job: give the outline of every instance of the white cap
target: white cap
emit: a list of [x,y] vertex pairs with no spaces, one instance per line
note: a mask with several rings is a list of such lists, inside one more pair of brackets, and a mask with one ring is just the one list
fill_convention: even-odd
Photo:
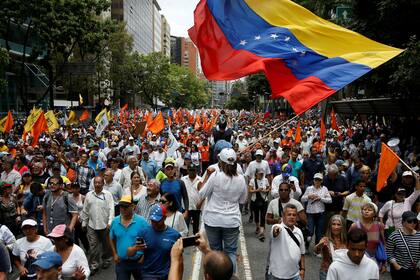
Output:
[[0,143],[3,143],[4,145],[5,141],[4,139],[0,139]]
[[403,177],[406,176],[413,176],[413,173],[410,171],[404,171],[402,175]]
[[323,180],[323,175],[320,173],[315,173],[314,177],[312,178],[317,179]]
[[234,165],[236,161],[236,153],[233,149],[229,148],[224,148],[218,155],[220,160],[230,165]]
[[262,150],[260,149],[258,149],[257,151],[256,149],[255,156],[259,155],[263,156],[264,154]]
[[35,220],[31,219],[27,219],[23,221],[21,227],[23,228],[25,226],[33,226],[31,227],[37,226],[37,222]]
[[130,135],[129,140],[133,140],[135,139],[131,136]]

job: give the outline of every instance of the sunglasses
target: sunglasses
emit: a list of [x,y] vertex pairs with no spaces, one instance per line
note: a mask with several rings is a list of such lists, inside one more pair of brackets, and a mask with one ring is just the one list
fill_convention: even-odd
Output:
[[406,222],[409,224],[414,224],[412,223],[416,224],[417,222],[417,220],[415,219],[411,219],[413,220],[407,220]]
[[158,201],[163,204],[164,204],[168,202],[169,201],[165,200],[162,199]]

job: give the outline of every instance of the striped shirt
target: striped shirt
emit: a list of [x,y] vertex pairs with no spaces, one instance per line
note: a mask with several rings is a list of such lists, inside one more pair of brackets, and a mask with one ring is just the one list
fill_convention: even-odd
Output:
[[414,265],[410,257],[410,255],[400,234],[400,230],[396,230],[390,235],[386,244],[386,250],[387,254],[388,262],[395,261],[404,269],[414,269],[416,264],[420,261],[420,232],[417,232],[413,235],[407,235],[401,232],[409,248],[412,257],[414,261]]
[[150,214],[150,210],[153,205],[158,204],[159,204],[160,196],[160,194],[158,194],[156,198],[151,202],[150,203],[148,199],[149,199],[147,194],[145,194],[140,196],[138,203],[135,210],[135,213],[141,216],[150,224],[150,217],[149,219]]
[[349,220],[353,222],[358,222],[356,221],[361,220],[361,207],[365,204],[372,201],[371,200],[365,193],[362,197],[357,196],[355,192],[346,197],[345,200],[343,208],[344,211],[348,211],[347,218],[347,220]]

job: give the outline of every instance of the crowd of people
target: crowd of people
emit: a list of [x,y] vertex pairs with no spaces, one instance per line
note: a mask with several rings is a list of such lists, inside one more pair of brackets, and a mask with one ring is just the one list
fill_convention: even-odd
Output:
[[[95,122],[68,125],[61,119],[62,126],[53,133],[43,133],[36,145],[31,145],[31,135],[23,131],[25,120],[17,120],[12,131],[0,137],[0,279],[5,279],[12,270],[18,271],[21,279],[86,279],[100,270],[115,264],[115,279],[182,279],[183,238],[195,236],[194,244],[205,254],[203,263],[205,279],[224,280],[237,276],[238,240],[243,218],[255,225],[255,242],[268,243],[266,279],[305,279],[305,254],[314,254],[320,258],[319,279],[351,279],[361,275],[363,279],[379,279],[379,274],[389,270],[393,279],[417,279],[420,269],[420,180],[420,158],[417,139],[413,137],[403,139],[392,148],[411,169],[400,163],[389,177],[385,187],[377,192],[376,183],[382,144],[399,134],[379,119],[342,119],[342,126],[323,130],[316,109],[281,127],[277,118],[265,118],[257,113],[219,110],[171,111],[165,114],[165,129],[156,135],[147,129],[139,133],[136,126],[139,110],[124,115],[124,123],[114,118],[100,134],[95,133]],[[203,118],[213,121],[214,127],[203,126]]]

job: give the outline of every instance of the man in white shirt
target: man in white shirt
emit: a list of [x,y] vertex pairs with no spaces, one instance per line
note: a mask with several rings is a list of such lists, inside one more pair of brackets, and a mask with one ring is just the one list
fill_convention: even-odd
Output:
[[83,209],[81,213],[82,224],[82,228],[87,231],[87,236],[90,247],[90,257],[91,275],[95,273],[99,270],[99,256],[102,255],[103,262],[102,267],[106,268],[110,266],[112,259],[112,257],[108,241],[109,229],[114,217],[114,203],[112,194],[108,191],[103,189],[104,183],[104,179],[101,177],[94,177],[94,190],[87,193],[85,199]]
[[8,158],[3,160],[3,165],[2,163],[3,171],[1,174],[0,181],[13,185],[13,192],[17,189],[21,182],[21,176],[19,172],[13,169],[14,162],[13,159]]
[[146,182],[146,177],[141,167],[138,166],[138,161],[136,156],[129,156],[127,159],[128,166],[124,167],[122,170],[120,179],[119,183],[123,186],[123,190],[130,188],[131,184],[131,173],[135,171],[139,173],[140,175],[141,182],[144,183]]
[[279,187],[282,182],[285,182],[290,183],[291,190],[290,193],[290,198],[295,198],[293,199],[299,200],[300,196],[302,195],[302,191],[299,185],[299,181],[296,177],[291,175],[292,169],[291,165],[284,164],[287,165],[283,168],[282,166],[282,173],[273,178],[272,185],[271,193],[274,198],[280,197],[279,196]]
[[248,145],[248,141],[245,139],[243,134],[241,132],[238,136],[238,139],[236,141],[236,145],[237,143],[239,147],[239,151],[243,151]]
[[138,156],[140,153],[140,148],[134,142],[134,138],[130,136],[128,140],[128,143],[123,151],[123,154],[126,155],[132,152],[133,152],[134,155]]
[[287,204],[284,208],[283,214],[283,223],[273,225],[271,232],[271,239],[269,257],[269,268],[268,272],[269,278],[273,280],[280,279],[287,279],[296,280],[303,279],[305,274],[305,263],[304,259],[305,249],[304,237],[300,229],[296,226],[297,218],[297,207],[291,204]]
[[265,160],[263,160],[264,155],[263,150],[260,149],[256,150],[255,155],[256,159],[253,161],[251,161],[245,173],[245,175],[248,181],[252,180],[255,178],[256,170],[261,168],[264,172],[264,177],[268,179],[270,187],[271,185],[272,180],[271,171],[268,162]]
[[158,145],[156,149],[151,153],[150,158],[156,161],[159,170],[160,169],[161,169],[164,161],[166,157],[166,154],[164,150],[163,149],[163,145]]
[[122,196],[123,192],[122,186],[118,182],[114,180],[114,173],[112,169],[109,168],[105,170],[104,175],[104,183],[105,183],[103,188],[111,193],[113,197],[114,202],[115,210],[117,210],[117,206]]
[[200,199],[198,188],[198,183],[203,179],[199,176],[197,176],[197,172],[200,166],[193,165],[188,166],[188,175],[181,178],[181,179],[185,184],[187,191],[189,199],[189,209],[188,213],[189,213],[188,217],[186,221],[188,228],[192,219],[193,229],[194,236],[199,230],[201,210],[201,207],[204,200]]
[[328,270],[327,276],[326,280],[340,280],[363,279],[379,279],[379,271],[378,266],[375,261],[366,256],[365,253],[367,246],[367,234],[362,229],[356,228],[348,232],[347,241],[347,250],[340,250],[335,253],[336,255]]

